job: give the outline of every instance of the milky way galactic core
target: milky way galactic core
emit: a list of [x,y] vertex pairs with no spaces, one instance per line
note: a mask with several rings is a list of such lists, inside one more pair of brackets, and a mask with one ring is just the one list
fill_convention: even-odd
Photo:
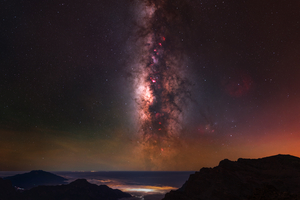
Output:
[[185,57],[181,47],[183,41],[180,37],[180,26],[182,22],[178,8],[178,1],[176,5],[171,1],[161,1],[149,0],[147,1],[137,1],[135,5],[136,7],[137,27],[136,35],[137,39],[136,56],[132,71],[134,81],[135,99],[137,106],[137,110],[138,132],[142,142],[142,151],[149,167],[149,163],[154,166],[158,166],[162,160],[169,159],[175,155],[178,145],[180,145],[180,137],[185,109],[190,97],[189,86],[189,82],[186,77],[185,67],[186,65]]

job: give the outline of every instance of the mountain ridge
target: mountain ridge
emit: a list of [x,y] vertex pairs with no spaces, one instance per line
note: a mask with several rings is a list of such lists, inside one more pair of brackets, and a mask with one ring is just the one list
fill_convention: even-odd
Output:
[[12,176],[5,177],[2,179],[6,180],[10,180],[14,186],[26,189],[30,189],[37,186],[42,185],[53,185],[66,184],[67,179],[52,173],[41,170],[33,170],[27,173],[19,174]]
[[240,158],[236,161],[231,161],[227,159],[220,161],[218,166],[211,168],[203,168],[191,175],[182,187],[175,191],[172,191],[166,194],[163,200],[204,200],[249,199],[254,200],[262,199],[267,200],[300,199],[300,193],[299,189],[300,183],[300,158],[290,155],[278,154],[278,155],[255,159],[250,159]]
[[15,188],[12,184],[10,180],[4,180],[0,177],[0,200],[38,200],[42,199],[45,200],[76,200],[116,200],[127,197],[131,197],[131,195],[127,193],[121,191],[117,189],[112,189],[105,185],[99,185],[89,183],[86,179],[78,179],[66,185],[60,185],[50,186],[42,185],[32,188],[28,190],[20,191]]

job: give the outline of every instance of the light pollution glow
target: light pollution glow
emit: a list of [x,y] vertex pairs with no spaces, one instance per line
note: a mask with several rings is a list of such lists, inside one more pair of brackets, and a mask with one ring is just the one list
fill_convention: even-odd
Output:
[[159,193],[163,194],[171,190],[175,190],[179,188],[177,188],[168,186],[158,186],[140,185],[126,185],[122,186],[110,186],[116,189],[119,189],[125,192],[135,192],[152,193]]
[[[119,180],[113,179],[100,179],[102,180],[94,179],[87,179],[87,181],[93,184],[99,185],[103,185],[104,184],[114,189],[118,189],[123,191],[125,192],[147,194],[163,194],[171,190],[175,190],[178,189],[178,188],[170,186],[163,186],[143,185],[136,185],[132,184],[130,185],[126,184]],[[70,179],[70,177],[64,176],[62,177],[69,179],[67,182],[69,183],[74,181],[76,179]]]

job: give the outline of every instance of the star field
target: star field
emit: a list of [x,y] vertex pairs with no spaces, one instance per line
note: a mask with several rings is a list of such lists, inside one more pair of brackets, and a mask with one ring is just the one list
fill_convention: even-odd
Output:
[[[169,145],[176,151],[169,157],[153,166],[141,159],[141,148],[143,144],[139,136],[139,123],[136,119],[138,109],[133,79],[134,59],[142,54],[138,42],[142,35],[134,12],[141,1],[62,1],[57,0],[44,2],[26,1],[1,1],[0,6],[0,114],[0,170],[30,170],[35,169],[58,170],[197,170],[202,167],[215,165],[223,158],[235,159],[245,157],[258,158],[280,153],[299,156],[299,108],[300,92],[299,88],[300,16],[298,2],[248,1],[175,1],[165,8],[165,12],[173,13],[178,21],[166,23],[168,48],[180,53],[180,76],[184,75],[189,81],[190,100],[183,112],[178,143]],[[168,155],[168,147],[161,151],[161,155]]]

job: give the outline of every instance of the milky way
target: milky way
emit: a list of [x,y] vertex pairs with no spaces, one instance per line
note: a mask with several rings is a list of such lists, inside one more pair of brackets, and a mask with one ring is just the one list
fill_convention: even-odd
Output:
[[190,83],[187,79],[185,69],[186,63],[184,53],[181,48],[183,41],[180,37],[180,30],[176,30],[179,34],[174,34],[172,28],[176,26],[180,27],[181,23],[180,13],[177,11],[178,1],[176,5],[170,1],[150,1],[137,2],[136,6],[137,18],[137,30],[136,35],[138,43],[137,48],[137,57],[135,67],[131,69],[134,78],[135,100],[137,104],[138,122],[138,131],[142,141],[142,151],[148,163],[152,163],[155,166],[159,164],[161,160],[170,159],[175,152],[179,144],[185,110],[190,99],[190,93],[189,89]]
[[291,154],[300,157],[300,92],[299,88],[300,82],[300,22],[299,1],[289,1],[255,0],[251,1],[201,0],[121,0],[101,1],[97,0],[81,1],[29,1],[1,1],[0,6],[1,19],[0,44],[0,97],[0,170],[29,171],[33,169],[58,171],[171,170],[198,170],[202,167],[213,167],[225,158],[232,160],[240,158],[257,158],[280,154]]

